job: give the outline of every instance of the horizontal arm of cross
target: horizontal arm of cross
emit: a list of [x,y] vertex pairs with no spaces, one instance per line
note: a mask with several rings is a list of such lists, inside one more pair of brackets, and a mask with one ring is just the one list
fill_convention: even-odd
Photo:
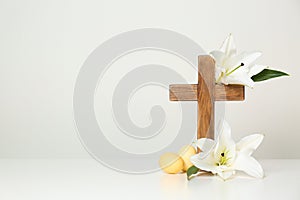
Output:
[[[245,98],[244,86],[240,85],[217,85],[216,83],[215,88],[215,94],[214,92],[215,98],[214,96],[215,101],[243,101]],[[174,84],[169,86],[170,95],[169,97],[170,101],[197,101],[197,84]]]

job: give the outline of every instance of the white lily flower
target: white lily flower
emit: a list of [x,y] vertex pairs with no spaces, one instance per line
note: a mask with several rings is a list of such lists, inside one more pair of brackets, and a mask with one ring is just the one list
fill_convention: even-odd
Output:
[[254,87],[254,82],[251,77],[259,73],[267,67],[262,65],[255,64],[255,61],[261,56],[261,52],[245,52],[238,54],[234,43],[233,36],[230,34],[226,39],[223,44],[220,50],[215,50],[210,53],[214,59],[216,63],[216,74],[215,72],[216,83],[222,83],[226,85],[231,84],[236,84],[245,85],[250,87]]
[[254,134],[243,138],[236,144],[231,137],[231,129],[227,122],[224,121],[221,133],[220,134],[216,141],[206,138],[202,138],[196,141],[196,145],[200,148],[202,152],[191,157],[190,159],[193,164],[198,168],[205,171],[211,172],[218,175],[225,180],[231,177],[237,170],[242,171],[253,177],[260,178],[264,176],[263,170],[260,164],[251,155],[257,148],[263,140],[264,136],[260,134]]

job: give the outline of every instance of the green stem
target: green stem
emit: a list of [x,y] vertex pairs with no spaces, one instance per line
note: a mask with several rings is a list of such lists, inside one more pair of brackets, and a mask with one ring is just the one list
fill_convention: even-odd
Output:
[[224,72],[221,72],[221,74],[217,80],[216,82],[219,83],[221,80],[224,74]]
[[235,68],[231,71],[227,73],[226,72],[226,76],[228,76],[241,67],[245,65],[242,63],[237,67]]

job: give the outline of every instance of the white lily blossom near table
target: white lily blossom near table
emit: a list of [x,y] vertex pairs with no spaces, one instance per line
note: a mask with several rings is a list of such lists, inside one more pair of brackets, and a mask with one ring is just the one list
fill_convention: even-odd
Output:
[[200,148],[201,152],[195,155],[190,158],[191,162],[199,169],[219,175],[223,179],[225,180],[231,177],[237,170],[242,171],[253,177],[258,178],[262,178],[264,174],[261,165],[252,156],[253,152],[258,148],[264,137],[263,135],[259,134],[255,134],[247,136],[243,138],[237,143],[235,143],[231,136],[231,129],[228,123],[225,120],[220,134],[216,141],[208,138],[202,138],[196,141],[196,145]]

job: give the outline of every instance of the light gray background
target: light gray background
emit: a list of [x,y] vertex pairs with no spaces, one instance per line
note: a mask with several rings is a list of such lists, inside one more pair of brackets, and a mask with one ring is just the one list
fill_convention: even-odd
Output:
[[[63,0],[42,1],[38,0],[25,1],[21,0],[0,0],[0,51],[1,55],[0,64],[1,68],[0,77],[0,157],[11,158],[66,158],[89,157],[77,137],[73,121],[72,102],[73,89],[80,67],[91,51],[104,41],[117,34],[134,29],[149,27],[169,29],[183,34],[194,40],[208,51],[219,47],[224,38],[231,32],[235,35],[237,45],[240,50],[260,50],[264,53],[259,62],[289,72],[292,76],[257,85],[255,89],[247,89],[245,102],[241,103],[237,102],[228,104],[226,108],[227,119],[231,125],[236,139],[254,132],[260,132],[266,135],[265,140],[255,156],[262,158],[300,158],[299,144],[300,136],[300,105],[299,85],[300,71],[299,49],[300,45],[300,0],[276,1],[268,0],[236,1],[164,0],[153,0],[149,1],[133,0],[122,1],[112,0],[91,1]],[[189,76],[188,72],[183,71],[184,75]]]

